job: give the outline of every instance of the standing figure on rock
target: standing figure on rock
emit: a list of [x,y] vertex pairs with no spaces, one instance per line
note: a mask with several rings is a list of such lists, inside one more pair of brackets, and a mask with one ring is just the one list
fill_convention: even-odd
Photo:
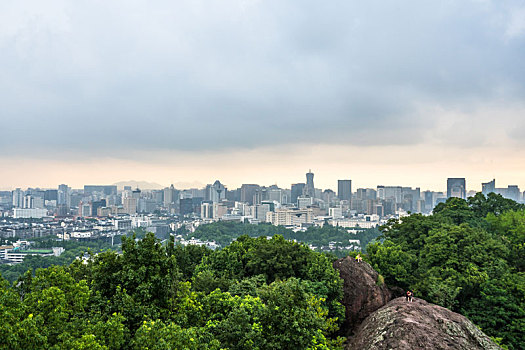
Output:
[[406,295],[406,301],[408,302],[412,302],[413,300],[413,292],[411,290],[407,290]]

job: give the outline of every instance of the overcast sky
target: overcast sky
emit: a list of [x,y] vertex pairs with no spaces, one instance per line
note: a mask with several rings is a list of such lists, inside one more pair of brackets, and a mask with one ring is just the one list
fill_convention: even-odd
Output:
[[525,188],[525,3],[521,1],[282,1],[237,1],[229,0],[153,1],[116,0],[108,1],[47,1],[5,0],[0,3],[0,188],[93,183],[109,183],[131,179],[162,183],[199,181],[208,184],[217,178],[231,187],[256,182],[289,187],[290,183],[304,181],[304,173],[312,167],[319,187],[334,187],[337,178],[352,178],[356,188],[398,184],[444,189],[447,176],[465,176],[471,189],[480,189],[480,182],[496,177],[498,187],[513,183]]

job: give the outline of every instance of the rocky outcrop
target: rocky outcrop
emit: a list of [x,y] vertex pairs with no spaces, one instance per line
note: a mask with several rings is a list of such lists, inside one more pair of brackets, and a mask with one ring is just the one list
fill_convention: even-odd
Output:
[[412,349],[452,349],[472,350],[481,349],[501,349],[494,342],[465,317],[442,307],[417,299],[412,303],[406,302],[404,298],[398,298],[390,301],[387,305],[372,313],[358,328],[353,336],[349,338],[345,349],[350,350],[357,349],[361,350],[374,349]]
[[347,336],[351,334],[362,322],[368,315],[380,308],[393,298],[393,292],[383,283],[379,280],[379,275],[369,264],[364,261],[359,262],[350,257],[348,257],[334,261],[334,266],[340,273],[341,278],[344,280],[344,290],[343,303],[345,306],[345,321],[341,328],[342,335]]

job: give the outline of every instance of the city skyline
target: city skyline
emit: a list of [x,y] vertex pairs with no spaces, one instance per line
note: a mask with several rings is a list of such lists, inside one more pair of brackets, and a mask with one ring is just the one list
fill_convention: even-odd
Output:
[[[202,220],[234,220],[256,222],[269,222],[275,225],[296,225],[294,217],[301,217],[300,221],[306,224],[321,220],[327,216],[334,220],[344,217],[356,217],[362,220],[364,215],[373,215],[377,218],[399,217],[411,213],[420,213],[429,214],[438,203],[444,203],[449,198],[455,197],[465,200],[473,196],[477,202],[486,195],[489,201],[492,193],[522,204],[525,196],[517,185],[497,186],[496,178],[482,184],[482,196],[478,198],[479,192],[468,190],[466,178],[447,178],[447,192],[432,191],[418,187],[393,185],[378,185],[374,188],[359,188],[352,192],[352,179],[338,179],[337,193],[330,189],[323,189],[315,186],[315,175],[310,168],[305,175],[306,181],[291,184],[290,188],[280,188],[276,185],[267,186],[253,183],[246,183],[237,188],[229,187],[217,180],[199,188],[185,189],[178,189],[172,184],[168,187],[163,187],[159,184],[122,182],[117,185],[85,184],[83,188],[75,189],[66,184],[61,184],[54,189],[29,188],[25,189],[17,188],[12,191],[0,191],[0,217],[29,218],[42,218],[49,215],[61,217],[71,216],[86,217],[104,217],[124,215],[148,214],[157,214],[175,215],[181,218],[194,218],[198,214]],[[143,190],[149,185],[153,185],[157,189]],[[353,225],[357,224],[352,221],[344,224]]]
[[481,190],[481,183],[493,179],[525,188],[525,56],[525,5],[514,0],[431,3],[408,1],[402,3],[292,2],[231,0],[203,4],[197,1],[128,2],[121,0],[100,4],[61,1],[45,2],[27,1],[0,3],[0,189],[30,186],[50,187],[58,184],[111,183],[132,179],[168,184],[197,181],[204,184],[218,179],[235,188],[246,181],[287,186],[298,181],[306,169],[313,168],[318,187],[336,189],[338,178],[352,178],[356,187],[373,187],[379,184],[415,185],[434,190],[446,190],[446,177],[465,177],[474,190]]
[[[132,179],[113,182],[102,183],[88,182],[80,184],[75,184],[65,181],[58,185],[41,186],[32,184],[28,186],[0,187],[0,191],[11,191],[18,188],[23,189],[55,189],[66,184],[70,189],[80,190],[91,187],[101,187],[108,186],[117,188],[122,191],[126,187],[147,190],[161,190],[171,187],[179,190],[204,189],[213,183],[218,181],[229,190],[243,190],[245,186],[276,186],[280,188],[294,191],[294,186],[301,185],[301,193],[305,192],[307,196],[312,196],[313,189],[326,190],[332,190],[339,196],[341,189],[345,193],[355,194],[358,189],[375,189],[381,187],[394,187],[419,188],[423,191],[427,191],[440,192],[450,197],[451,191],[449,183],[456,180],[463,181],[464,192],[459,195],[456,192],[453,196],[461,197],[466,199],[466,194],[474,192],[482,192],[485,194],[494,190],[488,190],[487,183],[496,189],[496,178],[477,184],[471,184],[468,178],[449,177],[445,179],[445,184],[444,189],[438,189],[423,187],[417,184],[411,183],[380,182],[374,185],[366,186],[354,186],[355,180],[337,178],[335,185],[329,186],[318,186],[318,179],[316,175],[315,186],[312,182],[312,190],[307,190],[308,178],[309,174],[314,175],[313,170],[310,168],[306,174],[306,179],[294,179],[294,181],[288,184],[270,183],[266,181],[259,182],[246,180],[238,184],[230,184],[218,178],[204,182],[195,181],[189,182],[171,182],[167,184],[163,184],[151,181]],[[521,189],[519,185],[497,181],[497,185],[514,186]],[[341,184],[348,181],[347,185]]]

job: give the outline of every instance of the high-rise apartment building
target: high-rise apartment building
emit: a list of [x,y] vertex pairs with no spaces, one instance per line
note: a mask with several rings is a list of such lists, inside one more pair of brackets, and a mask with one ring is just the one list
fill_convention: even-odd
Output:
[[352,191],[351,180],[338,180],[338,190],[337,195],[340,200],[344,200],[351,201],[352,193]]
[[447,198],[455,197],[459,198],[466,199],[466,182],[465,178],[448,178],[447,181]]
[[71,206],[71,192],[69,187],[66,184],[62,184],[58,186],[57,201],[59,206],[65,206],[66,208],[70,208]]
[[14,208],[21,208],[23,207],[24,195],[24,191],[21,190],[21,188],[16,188],[12,193],[12,204]]
[[178,193],[173,184],[170,185],[172,186],[164,188],[163,198],[164,204],[165,207],[169,207],[177,201]]

